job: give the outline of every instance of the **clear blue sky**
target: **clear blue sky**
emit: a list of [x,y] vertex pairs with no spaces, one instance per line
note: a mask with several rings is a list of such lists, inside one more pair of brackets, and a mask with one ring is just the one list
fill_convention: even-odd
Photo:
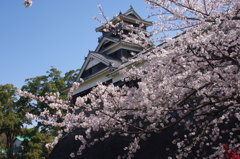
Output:
[[131,4],[137,12],[145,19],[149,13],[149,10],[146,10],[146,5],[143,0],[33,0],[33,6],[29,8],[25,8],[23,5],[23,0],[1,0],[0,3],[0,84],[13,83],[16,87],[20,87],[23,85],[26,78],[42,75],[53,66],[64,72],[74,69],[80,68],[83,62],[85,56],[87,56],[88,50],[94,50],[97,45],[97,38],[101,35],[95,32],[95,28],[101,25],[92,18],[95,16],[101,17],[98,14],[99,11],[96,7],[97,4],[101,4],[106,14],[109,18],[119,13],[119,11],[126,12]]

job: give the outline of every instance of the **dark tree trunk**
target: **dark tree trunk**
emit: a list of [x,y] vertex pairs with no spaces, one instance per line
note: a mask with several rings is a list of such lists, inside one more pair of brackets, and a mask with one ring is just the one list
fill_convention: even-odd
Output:
[[14,133],[8,132],[7,134],[6,132],[7,142],[7,159],[14,159],[13,149],[14,147],[14,141],[15,137]]

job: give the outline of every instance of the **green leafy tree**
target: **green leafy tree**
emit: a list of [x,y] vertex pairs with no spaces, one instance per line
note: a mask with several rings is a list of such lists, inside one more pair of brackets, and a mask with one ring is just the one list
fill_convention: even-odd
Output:
[[28,111],[28,107],[26,105],[22,104],[20,100],[19,101],[16,95],[16,88],[11,84],[7,84],[5,85],[0,85],[0,134],[5,134],[6,136],[6,143],[2,143],[2,147],[5,147],[7,153],[6,156],[7,159],[14,159],[13,148],[15,139],[17,135],[21,134],[21,130],[23,126],[27,121],[25,117],[25,113]]
[[[25,116],[26,112],[30,112],[39,115],[47,106],[46,104],[39,102],[33,102],[28,99],[23,97],[19,98],[16,94],[16,88],[11,84],[7,84],[5,85],[0,85],[0,134],[5,134],[7,139],[5,143],[1,143],[0,148],[6,151],[6,155],[0,157],[1,158],[14,159],[18,158],[31,159],[40,159],[44,158],[48,155],[49,151],[45,146],[46,143],[51,142],[52,137],[51,136],[56,134],[57,128],[53,129],[50,127],[42,127],[41,123],[34,128],[30,129],[23,129],[24,124],[32,124]],[[26,79],[26,84],[22,88],[22,90],[25,90],[39,96],[42,96],[50,92],[60,92],[69,85],[75,80],[79,70],[72,70],[62,75],[61,71],[53,67],[45,75],[39,76],[32,78]],[[15,138],[19,135],[26,136],[31,138],[31,141],[24,141],[22,145],[23,149],[21,153],[17,155],[13,153],[13,149]],[[66,98],[66,93],[62,93],[61,96],[62,98]]]
[[[57,69],[58,68],[51,67],[51,69],[46,72],[48,74],[44,75],[35,77],[27,79],[26,78],[26,83],[22,88],[22,90],[30,92],[35,95],[39,96],[43,96],[47,93],[52,93],[61,92],[60,96],[62,97],[60,98],[66,99],[66,95],[68,95],[63,90],[73,83],[77,77],[79,70],[80,69],[75,70],[71,70],[62,75],[62,72]],[[33,102],[29,99],[25,99],[26,105],[30,105],[32,114],[39,115],[47,106],[45,103],[41,102]],[[37,128],[41,127],[42,125],[43,124],[38,124]],[[44,130],[45,127],[41,129]]]
[[[60,92],[60,95],[64,100],[67,96],[67,92],[62,91],[74,82],[77,77],[79,70],[70,70],[64,74],[56,68],[52,67],[46,73],[46,75],[42,75],[31,78],[25,80],[26,84],[21,89],[27,91],[35,95],[39,96],[43,96],[47,93],[53,93]],[[56,136],[59,128],[54,128],[50,126],[45,126],[39,122],[38,125],[32,129],[24,129],[24,136],[28,136],[32,139],[29,141],[25,140],[22,146],[23,146],[22,154],[20,158],[23,159],[42,159],[46,158],[49,154],[50,150],[45,147],[46,144],[52,142],[53,136]],[[45,103],[41,102],[32,102],[31,100],[21,97],[22,101],[32,109],[28,110],[33,114],[38,115],[47,107],[48,107]]]
[[47,158],[51,150],[45,146],[47,143],[52,142],[53,138],[53,137],[51,134],[51,132],[46,133],[40,132],[34,128],[30,128],[32,129],[25,129],[23,132],[23,136],[26,136],[30,138],[30,140],[24,140],[23,144],[22,142],[22,148],[21,153],[22,155],[18,158],[21,159],[43,159]]

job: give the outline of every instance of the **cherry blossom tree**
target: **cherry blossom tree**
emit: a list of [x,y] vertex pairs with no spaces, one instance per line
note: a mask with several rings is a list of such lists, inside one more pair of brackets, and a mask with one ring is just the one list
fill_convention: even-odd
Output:
[[[78,152],[74,152],[69,156],[81,155],[85,148],[116,134],[132,138],[128,147],[124,148],[126,155],[121,157],[133,158],[136,151],[141,148],[141,143],[148,139],[153,134],[157,134],[173,128],[174,130],[172,143],[178,147],[174,154],[169,154],[169,158],[185,158],[189,157],[208,158],[224,158],[224,144],[227,144],[229,149],[234,152],[238,152],[240,148],[240,91],[240,2],[236,0],[146,0],[153,12],[150,16],[154,16],[156,20],[154,24],[154,33],[159,35],[160,42],[167,41],[159,45],[146,48],[144,52],[136,57],[133,61],[141,66],[128,68],[123,71],[128,77],[124,81],[139,79],[138,86],[130,88],[126,86],[120,87],[111,84],[107,86],[100,83],[86,96],[78,97],[74,105],[70,105],[71,95],[69,95],[69,101],[63,101],[57,93],[39,97],[19,90],[20,95],[44,102],[49,104],[49,109],[47,109],[38,116],[27,114],[29,118],[41,119],[43,123],[63,128],[51,146],[55,145],[64,135],[78,128],[85,130],[84,134],[75,136],[75,139],[82,142]],[[146,36],[137,36],[133,34],[126,39],[137,43],[142,42],[150,44],[154,43]],[[104,130],[104,135],[94,138],[92,134]],[[178,30],[180,35],[174,38],[168,38]],[[74,83],[70,93],[80,84]]]

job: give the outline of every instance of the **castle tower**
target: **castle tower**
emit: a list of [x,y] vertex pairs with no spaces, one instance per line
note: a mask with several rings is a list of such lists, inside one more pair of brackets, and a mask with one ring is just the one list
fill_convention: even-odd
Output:
[[[83,79],[85,81],[81,85],[79,89],[74,92],[73,97],[81,96],[85,95],[90,92],[93,87],[96,86],[97,82],[102,82],[107,84],[110,83],[118,84],[122,83],[121,80],[124,76],[118,72],[129,64],[128,59],[132,58],[132,53],[137,54],[143,50],[142,46],[127,42],[120,36],[111,30],[107,30],[106,24],[96,28],[96,32],[101,32],[102,36],[98,40],[98,44],[95,51],[89,51],[88,56],[86,57],[79,74],[77,80]],[[110,22],[114,25],[121,22],[137,27],[141,24],[143,26],[142,28],[146,30],[147,27],[152,25],[152,23],[148,21],[142,19],[131,6],[129,10],[124,13],[119,13],[119,15],[113,18]],[[117,30],[121,31],[127,35],[128,31],[123,25],[118,25]]]

